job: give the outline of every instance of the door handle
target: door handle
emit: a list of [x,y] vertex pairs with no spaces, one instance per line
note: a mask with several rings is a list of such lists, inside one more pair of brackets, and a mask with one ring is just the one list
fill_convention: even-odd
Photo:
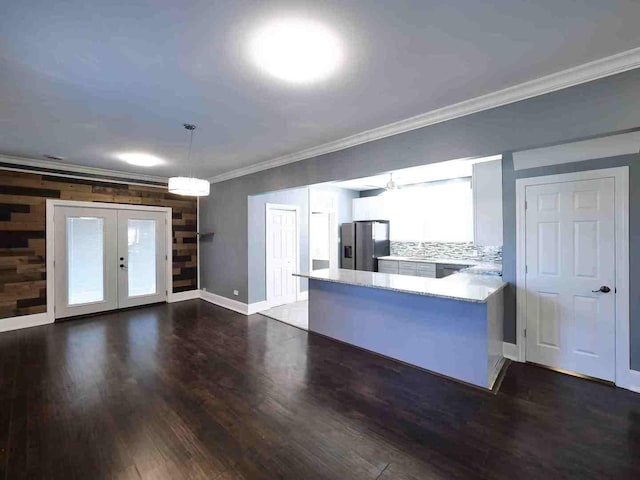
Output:
[[612,290],[607,286],[602,286],[597,290],[592,290],[592,293],[608,293]]
[[120,268],[125,269],[127,269],[126,265],[122,264],[120,264]]

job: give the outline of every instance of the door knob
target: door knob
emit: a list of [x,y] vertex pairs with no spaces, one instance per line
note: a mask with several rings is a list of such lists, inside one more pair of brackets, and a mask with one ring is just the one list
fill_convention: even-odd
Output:
[[120,264],[120,268],[126,269],[127,268],[124,264]]
[[592,290],[593,293],[597,293],[599,292],[604,293],[608,293],[612,290],[607,286],[602,286],[597,290]]

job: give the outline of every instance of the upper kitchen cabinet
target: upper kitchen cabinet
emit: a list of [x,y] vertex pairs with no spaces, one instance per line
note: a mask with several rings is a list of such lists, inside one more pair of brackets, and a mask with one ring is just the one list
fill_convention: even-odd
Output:
[[352,209],[353,221],[387,220],[389,220],[388,202],[384,195],[379,195],[377,196],[366,197],[353,199]]
[[473,169],[472,180],[474,215],[474,241],[477,246],[503,246],[502,179],[502,165],[501,160],[487,162],[474,164]]

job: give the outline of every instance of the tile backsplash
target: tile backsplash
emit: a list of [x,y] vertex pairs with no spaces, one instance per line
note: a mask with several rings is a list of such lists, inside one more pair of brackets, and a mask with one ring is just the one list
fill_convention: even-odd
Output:
[[392,256],[415,257],[442,258],[446,258],[462,260],[472,260],[489,263],[502,263],[502,246],[493,247],[477,246],[470,242],[423,242],[391,241],[390,251]]

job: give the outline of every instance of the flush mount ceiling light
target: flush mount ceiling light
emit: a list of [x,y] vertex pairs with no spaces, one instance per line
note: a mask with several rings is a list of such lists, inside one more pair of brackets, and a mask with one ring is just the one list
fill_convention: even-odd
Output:
[[165,162],[158,157],[150,154],[139,152],[122,152],[124,153],[115,154],[117,158],[128,163],[132,165],[146,167],[151,167],[159,165]]
[[249,42],[249,51],[251,59],[263,71],[279,79],[296,84],[307,84],[326,78],[336,71],[342,62],[342,46],[340,40],[330,29],[315,21],[300,19],[281,19],[265,24],[254,33]]
[[[210,184],[208,180],[196,178],[192,176],[185,177],[181,176],[179,177],[170,177],[168,183],[168,189],[170,193],[186,196],[193,196],[197,197],[210,195]],[[193,140],[193,134],[196,126],[192,124],[183,124],[185,129],[190,132],[190,137],[187,158],[187,164],[190,165],[190,158]]]

